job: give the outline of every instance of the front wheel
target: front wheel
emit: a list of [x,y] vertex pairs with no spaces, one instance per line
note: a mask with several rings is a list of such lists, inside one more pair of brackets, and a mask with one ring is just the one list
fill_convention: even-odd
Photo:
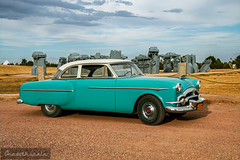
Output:
[[49,117],[56,117],[61,115],[62,113],[62,109],[57,105],[53,105],[43,104],[41,105],[41,109],[43,113],[43,114]]
[[140,119],[144,124],[151,125],[157,125],[161,123],[164,120],[165,116],[165,110],[162,104],[158,98],[154,96],[148,95],[143,97],[142,97],[139,102],[137,108],[138,115]]

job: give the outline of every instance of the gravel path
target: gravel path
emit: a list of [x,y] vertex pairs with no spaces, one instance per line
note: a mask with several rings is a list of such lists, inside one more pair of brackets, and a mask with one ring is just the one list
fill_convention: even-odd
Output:
[[89,112],[69,112],[64,116],[56,118],[49,118],[44,116],[41,112],[40,107],[32,106],[24,104],[18,106],[15,99],[1,99],[0,108],[0,143],[1,147],[30,147],[35,148],[39,147],[46,148],[51,148],[51,159],[147,159],[220,159],[240,159],[240,103],[239,99],[220,99],[216,97],[207,97],[206,105],[202,111],[188,113],[180,118],[175,118],[167,116],[163,124],[156,126],[149,126],[142,124],[136,115]]

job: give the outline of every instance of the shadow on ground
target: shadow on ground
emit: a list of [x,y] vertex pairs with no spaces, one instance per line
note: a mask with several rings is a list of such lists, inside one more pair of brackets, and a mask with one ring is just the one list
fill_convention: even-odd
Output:
[[208,110],[208,106],[210,105],[210,101],[206,100],[204,103],[204,105],[202,109],[202,110],[199,111],[189,112],[182,116],[169,116],[171,115],[167,114],[163,122],[164,123],[168,123],[176,119],[182,121],[188,121],[202,118],[208,116],[208,114],[211,114],[211,111]]
[[[139,119],[137,114],[133,114],[115,113],[107,112],[87,111],[69,110],[65,110],[60,118],[71,117],[73,118],[80,117],[83,119],[102,120],[106,120],[115,121],[113,120],[120,121],[129,122],[131,123],[136,120]],[[206,100],[203,108],[201,111],[189,112],[182,116],[174,116],[167,114],[162,124],[168,123],[174,120],[185,121],[189,121],[202,118],[207,116],[207,115],[211,113],[212,112],[208,110],[208,106],[210,105],[210,101],[208,101]],[[29,110],[29,112],[25,112],[24,115],[25,116],[36,116],[34,117],[44,116],[42,112],[41,114],[41,110],[33,110],[35,111]]]
[[[113,118],[115,117],[129,119],[139,119],[137,114],[133,114],[115,113],[104,112],[88,111],[79,111],[68,110],[64,111],[64,116],[69,116],[75,114],[89,116],[92,116],[100,118],[100,119],[109,117]],[[208,110],[208,105],[209,107],[210,103],[209,101],[205,101],[203,109],[200,111],[193,112],[189,112],[182,116],[171,116],[168,114],[166,114],[166,116],[163,122],[163,124],[166,123],[168,123],[174,120],[187,121],[198,119],[205,117],[212,112]],[[87,117],[89,118],[91,117]]]

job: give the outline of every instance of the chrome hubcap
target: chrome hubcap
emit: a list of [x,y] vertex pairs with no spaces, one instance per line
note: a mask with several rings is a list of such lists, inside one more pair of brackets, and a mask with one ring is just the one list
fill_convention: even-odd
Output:
[[144,116],[147,120],[151,120],[155,118],[156,114],[156,109],[154,105],[152,103],[148,102],[144,104],[142,108],[142,112]]
[[45,105],[45,108],[47,112],[54,112],[56,109],[56,105]]

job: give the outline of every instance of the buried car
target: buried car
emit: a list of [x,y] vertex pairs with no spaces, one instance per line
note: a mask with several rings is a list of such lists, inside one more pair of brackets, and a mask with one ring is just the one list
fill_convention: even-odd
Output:
[[42,113],[49,117],[56,117],[61,115],[64,110],[77,110],[100,111],[107,112],[130,113],[137,113],[141,121],[146,124],[153,125],[159,124],[164,120],[166,112],[171,115],[176,114],[181,115],[191,111],[200,110],[205,99],[200,96],[199,91],[201,85],[199,80],[183,77],[151,77],[145,76],[137,66],[132,62],[128,60],[100,59],[102,60],[85,60],[70,62],[60,67],[52,79],[43,81],[24,83],[20,89],[20,98],[16,103],[24,103],[32,105],[41,106]]

